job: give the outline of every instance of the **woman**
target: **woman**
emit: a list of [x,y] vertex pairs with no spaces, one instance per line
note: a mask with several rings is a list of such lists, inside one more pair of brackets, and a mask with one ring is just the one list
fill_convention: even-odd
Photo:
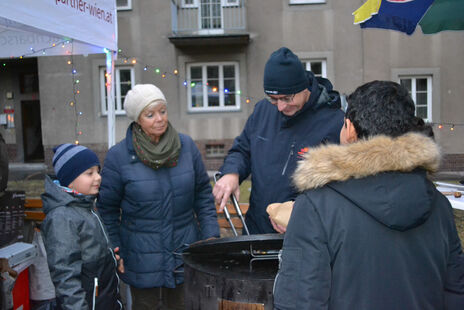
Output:
[[104,163],[98,209],[109,233],[113,248],[119,247],[123,266],[120,270],[123,280],[130,285],[133,302],[133,309],[155,309],[161,302],[170,309],[184,309],[183,296],[183,263],[181,255],[183,249],[188,245],[199,240],[219,236],[219,229],[209,179],[204,167],[200,153],[192,139],[186,135],[177,133],[168,120],[166,99],[160,89],[153,85],[142,84],[134,86],[127,94],[124,103],[127,116],[133,121],[127,130],[126,138],[109,150]]

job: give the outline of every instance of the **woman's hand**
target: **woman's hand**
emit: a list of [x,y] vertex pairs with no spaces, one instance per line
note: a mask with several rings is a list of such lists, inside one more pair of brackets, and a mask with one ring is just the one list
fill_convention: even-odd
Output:
[[124,273],[124,263],[122,257],[121,259],[119,254],[116,253],[119,253],[119,247],[116,247],[114,250],[114,251],[118,266],[117,265],[117,269],[120,273]]

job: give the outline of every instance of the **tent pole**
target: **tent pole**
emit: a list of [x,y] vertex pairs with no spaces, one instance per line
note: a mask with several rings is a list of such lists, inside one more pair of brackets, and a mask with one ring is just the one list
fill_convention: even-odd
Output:
[[116,56],[116,52],[112,51],[106,51],[106,58],[107,86],[106,84],[107,92],[107,110],[108,144],[108,149],[115,145],[115,109],[114,86],[114,60]]

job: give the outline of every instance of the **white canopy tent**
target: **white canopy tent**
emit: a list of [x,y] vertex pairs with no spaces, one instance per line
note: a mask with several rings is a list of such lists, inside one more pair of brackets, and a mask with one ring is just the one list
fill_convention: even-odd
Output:
[[[89,2],[82,0],[0,0],[0,58],[35,57],[57,55],[82,55],[100,53],[106,53],[106,62],[108,77],[107,89],[108,117],[108,147],[114,146],[115,140],[114,85],[112,74],[114,70],[114,59],[117,54],[117,17],[115,0],[93,0]],[[59,47],[51,48],[54,46],[63,44],[64,48]]]

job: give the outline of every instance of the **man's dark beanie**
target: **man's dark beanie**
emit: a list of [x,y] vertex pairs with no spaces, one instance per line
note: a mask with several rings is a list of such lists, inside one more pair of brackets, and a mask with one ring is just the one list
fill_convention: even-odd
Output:
[[265,66],[264,73],[264,92],[269,95],[279,95],[281,94],[286,95],[295,94],[309,87],[309,81],[302,63],[296,55],[292,51],[285,47],[283,47],[272,53]]

